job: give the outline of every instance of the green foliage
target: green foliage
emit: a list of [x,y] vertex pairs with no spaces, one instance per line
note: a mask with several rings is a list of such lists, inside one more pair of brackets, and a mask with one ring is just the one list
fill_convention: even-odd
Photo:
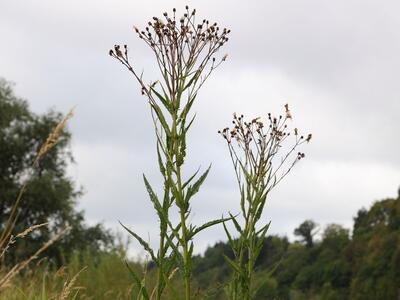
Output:
[[32,164],[38,150],[54,127],[59,123],[62,118],[61,114],[53,111],[40,115],[33,113],[29,108],[27,102],[15,96],[11,85],[4,80],[0,80],[0,226],[2,231],[10,214],[11,208],[24,181],[29,178],[28,186],[18,208],[18,218],[14,228],[14,234],[21,232],[30,226],[48,222],[50,225],[19,241],[6,256],[7,261],[11,263],[29,256],[60,229],[66,225],[72,225],[72,231],[57,247],[50,248],[46,253],[49,258],[56,258],[59,262],[61,258],[60,248],[67,257],[75,249],[82,250],[88,248],[95,251],[112,244],[112,236],[99,224],[92,227],[85,225],[82,212],[76,212],[75,207],[76,200],[82,193],[67,175],[66,168],[74,160],[68,146],[71,138],[70,132],[64,130],[59,138],[56,146],[44,156],[37,168],[33,169]]

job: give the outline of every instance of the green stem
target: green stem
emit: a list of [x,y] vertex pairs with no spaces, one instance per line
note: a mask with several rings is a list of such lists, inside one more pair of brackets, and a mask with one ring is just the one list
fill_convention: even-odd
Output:
[[173,142],[173,157],[175,157],[175,172],[177,183],[178,196],[177,203],[179,208],[181,228],[181,245],[183,253],[183,258],[184,270],[183,270],[185,286],[185,300],[191,300],[191,287],[190,276],[191,278],[190,269],[190,262],[191,258],[189,254],[188,247],[187,232],[186,219],[185,215],[186,211],[183,194],[182,184],[181,173],[180,167],[178,162],[179,160],[179,138],[177,132],[177,117],[174,113],[173,120],[172,130]]

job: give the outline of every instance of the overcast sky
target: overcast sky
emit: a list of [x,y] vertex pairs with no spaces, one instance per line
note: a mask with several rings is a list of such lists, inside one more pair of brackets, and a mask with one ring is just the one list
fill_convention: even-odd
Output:
[[[0,0],[0,76],[16,83],[15,90],[17,95],[29,100],[33,111],[40,113],[52,108],[65,112],[76,105],[76,114],[69,126],[73,133],[72,150],[77,163],[70,168],[70,175],[87,191],[79,201],[79,208],[86,210],[86,219],[92,223],[101,221],[111,228],[118,228],[118,219],[156,243],[157,222],[144,188],[141,178],[143,171],[156,186],[160,179],[157,170],[153,131],[147,104],[132,76],[107,54],[115,43],[128,44],[136,68],[143,70],[147,81],[153,80],[154,61],[151,53],[133,33],[133,24],[143,28],[149,19],[175,7],[181,12],[186,4],[197,9],[199,19],[207,18],[233,30],[229,41],[222,54],[229,52],[229,59],[214,74],[201,90],[195,108],[197,119],[189,140],[188,173],[200,166],[204,169],[212,162],[212,169],[208,179],[193,203],[193,222],[198,223],[238,210],[238,195],[233,171],[225,144],[216,131],[229,124],[233,112],[240,112],[250,117],[264,116],[269,112],[280,114],[285,103],[289,103],[294,116],[293,125],[313,134],[314,140],[304,150],[307,156],[270,196],[263,221],[272,220],[271,233],[291,236],[295,227],[306,219],[313,219],[322,226],[334,222],[350,228],[355,214],[362,207],[369,207],[374,201],[395,196],[400,183],[400,83],[400,22],[398,1],[343,0],[217,1],[145,1],[101,0],[36,1]],[[197,252],[225,237],[221,226],[197,237]]]

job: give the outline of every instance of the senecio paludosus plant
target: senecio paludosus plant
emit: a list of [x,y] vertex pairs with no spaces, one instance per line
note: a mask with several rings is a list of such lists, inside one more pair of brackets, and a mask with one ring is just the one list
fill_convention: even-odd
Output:
[[[196,10],[191,10],[186,6],[183,16],[177,17],[175,8],[171,15],[164,13],[162,18],[154,17],[143,31],[135,28],[137,35],[153,52],[161,77],[147,84],[142,76],[132,64],[128,54],[128,46],[115,45],[109,53],[129,70],[139,84],[142,94],[146,96],[149,102],[156,135],[158,163],[164,186],[161,198],[156,194],[145,176],[144,183],[159,220],[159,249],[155,252],[146,241],[134,232],[124,226],[127,231],[142,245],[157,268],[157,281],[154,289],[150,290],[137,274],[131,272],[140,289],[139,299],[161,299],[166,288],[174,299],[181,299],[183,294],[186,300],[193,298],[191,287],[193,244],[193,237],[202,230],[224,221],[223,219],[218,219],[197,227],[190,223],[191,200],[205,180],[210,168],[199,176],[197,172],[188,178],[183,179],[182,170],[186,156],[186,145],[187,135],[196,115],[190,115],[192,106],[200,89],[213,71],[226,59],[226,55],[217,60],[215,56],[228,40],[229,30],[207,20],[196,21]],[[184,282],[184,292],[178,291],[171,283],[173,276],[179,270]],[[177,224],[172,224],[170,215],[172,207],[177,209],[180,220]]]
[[223,224],[233,255],[233,260],[225,256],[225,260],[233,270],[233,276],[225,291],[229,299],[236,300],[244,300],[253,299],[261,285],[255,288],[252,279],[255,263],[263,245],[264,239],[268,230],[270,223],[258,225],[268,196],[271,191],[292,169],[306,154],[297,151],[298,147],[311,141],[312,135],[308,133],[307,137],[300,135],[296,127],[292,132],[288,127],[288,121],[293,119],[287,103],[285,109],[285,116],[274,117],[269,113],[266,126],[259,117],[246,122],[243,115],[238,116],[234,114],[231,128],[227,127],[219,132],[227,143],[231,159],[233,164],[240,193],[241,223],[238,216],[231,216],[231,220],[238,235],[237,239],[232,236],[225,223]]

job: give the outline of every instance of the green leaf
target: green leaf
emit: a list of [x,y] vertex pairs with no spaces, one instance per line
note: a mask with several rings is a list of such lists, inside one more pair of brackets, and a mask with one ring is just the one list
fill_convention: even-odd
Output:
[[232,217],[230,218],[224,218],[218,219],[211,221],[208,222],[204,224],[199,227],[195,228],[194,229],[192,233],[189,237],[189,239],[193,238],[195,235],[204,230],[210,227],[218,224],[223,223],[232,219]]
[[200,169],[200,167],[187,181],[183,183],[182,188],[182,190],[186,188],[186,187],[195,177],[198,173]]
[[159,167],[160,171],[164,178],[165,178],[166,174],[166,172],[163,161],[161,156],[159,147],[160,147],[158,142],[157,145],[157,154]]
[[150,199],[153,204],[153,205],[156,210],[158,215],[161,222],[167,223],[168,218],[167,213],[163,208],[157,196],[154,192],[145,175],[143,173],[143,177],[145,185],[145,186],[149,195]]
[[188,202],[190,198],[198,192],[201,185],[202,185],[206,178],[208,174],[211,167],[211,163],[210,166],[208,168],[200,177],[192,186],[189,186],[186,197],[186,202]]
[[189,125],[186,126],[184,132],[185,133],[188,131],[192,124],[195,119],[196,115],[196,113],[192,118],[190,122],[189,121]]
[[246,216],[245,201],[245,196],[244,185],[243,183],[240,189],[241,195],[240,204],[243,216],[244,218],[248,217]]
[[194,248],[194,246],[193,242],[190,243],[189,252],[189,257],[192,257],[193,252]]
[[231,219],[237,231],[241,234],[243,233],[243,232],[239,224],[236,219],[237,215],[235,216],[233,216],[230,212],[229,214],[231,217]]
[[171,136],[171,132],[170,129],[160,108],[157,104],[153,103],[151,103],[151,106],[154,111],[156,114],[167,136]]
[[271,221],[269,222],[259,230],[256,233],[257,237],[261,232],[261,236],[264,236],[265,238],[266,233],[268,230],[270,226],[271,222]]
[[[195,100],[197,95],[196,94],[190,98],[183,109],[182,108],[182,113],[180,115],[179,119],[182,121],[186,120],[186,118]],[[191,123],[194,119],[194,117],[193,116]]]
[[155,93],[157,97],[162,103],[167,110],[172,114],[173,114],[173,109],[171,105],[171,103],[167,96],[168,95],[164,95],[164,97],[152,87],[150,87],[151,91]]
[[186,136],[187,135],[184,134],[180,135],[180,140],[179,138],[180,143],[179,152],[179,156],[177,158],[177,164],[178,166],[182,166],[184,162],[184,160],[186,156]]
[[237,263],[232,260],[224,254],[223,255],[223,256],[225,260],[232,269],[236,272],[240,274],[242,274],[242,271]]
[[125,265],[126,265],[128,269],[136,284],[138,285],[140,292],[144,298],[144,299],[148,300],[149,298],[148,293],[146,289],[143,285],[140,279],[134,271],[130,266],[128,262],[126,261],[125,260]]
[[266,199],[261,198],[260,200],[260,204],[258,208],[257,209],[255,216],[255,222],[257,222],[261,217],[265,203],[266,203]]
[[199,70],[197,71],[196,72],[185,86],[183,89],[184,90],[185,90],[192,85],[193,82],[197,81],[197,80],[199,77],[201,73],[201,71]]
[[141,237],[134,232],[132,231],[124,225],[119,221],[119,222],[124,229],[128,231],[128,233],[132,235],[142,246],[150,255],[153,261],[157,263],[157,261],[156,256],[155,256],[153,251],[148,243],[144,241]]
[[223,222],[223,227],[226,234],[228,238],[228,243],[234,252],[236,256],[236,248],[234,244],[234,241],[227,228],[225,222]]

